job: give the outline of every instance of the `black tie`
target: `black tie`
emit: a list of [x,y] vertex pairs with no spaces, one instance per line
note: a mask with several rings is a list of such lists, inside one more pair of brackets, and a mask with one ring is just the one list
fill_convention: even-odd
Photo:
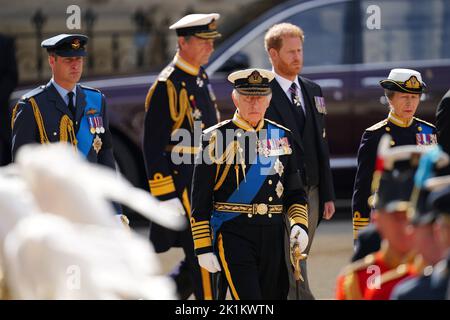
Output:
[[76,115],[76,110],[75,106],[73,102],[74,93],[71,91],[67,94],[69,98],[68,107],[69,111],[72,113],[73,117],[74,120]]
[[298,115],[299,125],[300,132],[304,132],[303,131],[305,124],[305,116],[300,99],[299,95],[298,94],[298,87],[294,81],[290,86],[289,91],[291,94],[291,100]]

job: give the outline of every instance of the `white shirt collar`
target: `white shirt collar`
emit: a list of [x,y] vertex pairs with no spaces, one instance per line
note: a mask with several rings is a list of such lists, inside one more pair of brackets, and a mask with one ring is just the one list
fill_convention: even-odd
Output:
[[[300,94],[301,91],[301,88],[298,79],[298,77],[296,76],[294,81],[289,80],[281,76],[274,71],[274,69],[271,71],[275,73],[275,78],[285,93],[288,93],[288,91],[292,84],[292,82],[295,82],[298,88]],[[290,96],[290,95],[291,94],[287,95]]]
[[[51,82],[66,104],[68,104],[68,95],[67,95],[69,91],[62,87],[56,83],[53,77],[51,78]],[[76,97],[76,85],[72,90],[72,91],[74,94],[74,103],[75,105]]]

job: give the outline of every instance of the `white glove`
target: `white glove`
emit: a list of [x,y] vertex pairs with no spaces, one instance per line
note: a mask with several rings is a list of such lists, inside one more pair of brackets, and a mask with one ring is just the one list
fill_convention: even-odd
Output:
[[290,246],[293,247],[296,243],[300,246],[299,247],[302,254],[308,245],[309,239],[307,234],[305,230],[299,226],[298,225],[294,225],[291,229],[290,240]]
[[180,215],[185,215],[186,213],[182,204],[179,198],[173,198],[165,201],[161,201],[160,205],[166,207]]
[[198,261],[200,266],[205,269],[209,272],[211,273],[215,273],[222,270],[221,269],[221,268],[218,260],[215,254],[211,252],[210,252],[198,255]]

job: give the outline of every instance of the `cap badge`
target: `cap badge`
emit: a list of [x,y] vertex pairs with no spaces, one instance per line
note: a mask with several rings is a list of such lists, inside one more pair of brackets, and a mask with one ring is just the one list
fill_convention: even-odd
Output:
[[80,48],[80,40],[78,39],[74,39],[72,42],[71,47],[76,50]]
[[251,84],[261,84],[263,80],[263,79],[259,72],[254,70],[248,78],[248,83]]
[[418,89],[420,88],[420,84],[416,77],[417,76],[411,76],[405,83],[405,87],[409,89]]
[[217,24],[215,20],[213,19],[211,23],[208,24],[208,29],[211,30],[216,30],[217,28]]

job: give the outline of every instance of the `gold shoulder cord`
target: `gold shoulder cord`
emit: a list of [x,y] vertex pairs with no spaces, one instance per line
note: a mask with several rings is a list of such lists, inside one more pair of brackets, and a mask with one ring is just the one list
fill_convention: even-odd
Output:
[[[76,152],[78,151],[77,146],[77,141],[73,124],[73,122],[66,114],[61,118],[60,125],[60,142],[67,142],[69,139],[72,145],[73,145]],[[38,106],[34,98],[30,98],[29,101],[32,107],[36,123],[37,124],[40,138],[40,143],[45,144],[50,142],[47,134],[45,128],[43,119]],[[14,122],[18,107],[17,103],[13,110],[12,115],[11,126],[13,129]]]
[[[217,165],[216,172],[216,183],[214,189],[215,192],[221,187],[229,171],[231,165],[236,157],[235,167],[236,177],[237,189],[239,189],[239,162],[243,172],[244,180],[246,179],[245,170],[245,163],[240,146],[239,141],[234,141],[228,145],[224,153],[219,158],[216,156],[217,144],[216,134],[212,133],[208,147],[208,154],[212,162]],[[220,167],[225,162],[225,167],[222,174],[218,180],[217,179],[219,175]],[[238,156],[240,157],[240,161],[238,161]]]
[[11,122],[11,129],[13,129],[14,125],[15,118],[17,113],[17,108],[18,110],[19,103],[17,103],[14,107],[12,111]]
[[156,86],[158,82],[159,81],[155,81],[154,83],[149,90],[149,92],[147,94],[145,102],[145,111],[147,112],[149,107],[151,98],[155,90]]
[[37,104],[34,98],[30,98],[29,100],[32,106],[36,122],[38,127],[40,138],[40,140],[41,144],[48,143],[49,143],[49,140],[47,134],[45,130],[43,119]]
[[172,128],[172,132],[179,128],[184,120],[185,117],[187,117],[190,125],[193,130],[193,123],[192,112],[188,96],[187,90],[183,88],[180,90],[179,99],[179,111],[177,105],[178,100],[177,93],[176,89],[172,81],[168,80],[166,81],[169,104],[170,115],[173,121],[175,122]]
[[73,121],[67,116],[69,115],[65,115],[61,118],[60,125],[60,141],[62,142],[66,142],[66,144],[69,139],[72,146],[73,145],[75,152],[77,152],[78,151],[77,146],[78,141],[77,141],[74,128],[73,125]]

